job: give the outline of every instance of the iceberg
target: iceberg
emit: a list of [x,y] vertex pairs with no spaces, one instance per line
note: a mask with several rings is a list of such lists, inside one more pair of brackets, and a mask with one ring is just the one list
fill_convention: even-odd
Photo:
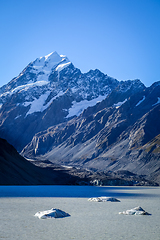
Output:
[[140,207],[138,207],[140,206],[136,207],[132,209],[121,212],[119,212],[119,214],[130,215],[152,215],[150,214]]
[[37,212],[34,216],[39,218],[40,219],[55,218],[61,218],[70,216],[71,215],[59,209],[53,208],[49,210],[41,211]]
[[117,199],[112,197],[96,197],[94,198],[89,198],[88,201],[101,202],[105,202],[109,201],[114,202],[119,202],[121,201]]

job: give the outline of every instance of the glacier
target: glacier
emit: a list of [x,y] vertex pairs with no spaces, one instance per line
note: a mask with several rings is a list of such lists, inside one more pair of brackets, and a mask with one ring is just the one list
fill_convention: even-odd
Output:
[[24,102],[23,104],[25,107],[30,105],[30,108],[26,115],[26,116],[33,113],[38,112],[42,112],[47,109],[52,102],[54,100],[59,97],[63,95],[64,93],[65,92],[61,91],[46,104],[45,103],[50,94],[50,91],[47,91],[46,93],[42,95],[37,99],[36,98],[31,102]]
[[85,109],[89,107],[91,107],[95,105],[99,102],[103,100],[108,96],[106,95],[104,96],[100,95],[100,96],[96,98],[89,101],[88,100],[84,100],[80,102],[73,101],[73,104],[71,108],[69,108],[68,112],[69,110],[69,112],[67,116],[65,117],[68,118],[74,116],[79,116],[84,110]]

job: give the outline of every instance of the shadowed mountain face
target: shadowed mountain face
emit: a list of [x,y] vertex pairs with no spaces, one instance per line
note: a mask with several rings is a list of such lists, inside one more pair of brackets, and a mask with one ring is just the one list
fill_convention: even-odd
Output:
[[9,144],[6,140],[0,138],[0,185],[56,185],[54,184],[59,185],[59,184],[64,185],[74,185],[79,182],[80,182],[82,177],[77,175],[77,176],[73,174],[72,175],[65,169],[55,165],[43,162],[40,163],[40,166],[37,166],[31,162],[20,156],[13,146]]
[[41,179],[43,175],[40,169],[32,164],[21,156],[18,153],[10,144],[8,144],[6,140],[2,139],[0,139],[0,185],[19,185],[42,184],[42,179]]
[[160,114],[160,82],[154,83],[151,87],[147,88],[138,80],[119,81],[104,74],[98,70],[91,70],[87,73],[83,73],[70,62],[67,57],[54,52],[46,56],[39,58],[32,62],[15,78],[6,85],[0,88],[0,136],[4,138],[16,148],[24,157],[41,161],[50,161],[55,164],[84,168],[91,170],[108,172],[127,171],[142,175],[146,175],[145,178],[159,182],[160,168],[160,164],[159,160],[160,156],[158,141],[160,130],[159,120]]

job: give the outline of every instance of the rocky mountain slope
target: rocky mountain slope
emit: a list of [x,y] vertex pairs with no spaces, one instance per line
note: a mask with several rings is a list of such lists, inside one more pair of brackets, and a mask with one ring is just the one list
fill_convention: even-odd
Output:
[[[67,122],[52,127],[35,135],[30,143],[23,149],[22,154],[33,158],[47,159],[53,162],[65,165],[78,166],[90,169],[97,169],[101,171],[108,170],[115,172],[119,170],[127,170],[140,175],[146,175],[147,179],[160,182],[160,154],[158,141],[153,139],[158,139],[158,135],[160,132],[159,117],[160,119],[160,106],[159,102],[160,88],[160,83],[155,83],[150,87],[136,93],[130,94],[130,89],[124,92],[119,90],[119,86],[109,94],[106,99],[94,106],[87,109],[79,116]],[[114,104],[116,98],[119,102]]]
[[39,58],[32,62],[21,72],[19,76],[13,79],[6,85],[0,88],[0,136],[6,139],[25,157],[43,161],[50,161],[55,164],[65,165],[75,167],[89,169],[89,171],[100,171],[109,174],[116,174],[120,171],[128,171],[132,174],[144,175],[149,180],[160,182],[160,162],[159,140],[160,129],[159,125],[160,105],[160,82],[154,83],[151,87],[147,88],[138,80],[119,81],[104,74],[98,70],[91,70],[87,73],[83,73],[70,62],[67,57],[54,52],[46,56]]

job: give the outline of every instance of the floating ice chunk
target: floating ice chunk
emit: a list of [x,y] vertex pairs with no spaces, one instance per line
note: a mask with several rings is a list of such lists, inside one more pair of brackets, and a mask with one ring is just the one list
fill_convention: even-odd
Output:
[[44,211],[41,211],[40,213],[40,211],[35,214],[34,216],[38,217],[40,219],[55,218],[61,218],[70,216],[69,214],[59,209],[56,209],[52,208],[52,209]]
[[112,197],[96,197],[94,198],[89,198],[88,201],[102,202],[105,202],[109,201],[114,202],[119,202],[121,201],[117,199]]
[[119,212],[119,214],[130,215],[152,215],[150,214],[140,207],[138,207],[140,206],[136,207],[132,209],[121,212]]

